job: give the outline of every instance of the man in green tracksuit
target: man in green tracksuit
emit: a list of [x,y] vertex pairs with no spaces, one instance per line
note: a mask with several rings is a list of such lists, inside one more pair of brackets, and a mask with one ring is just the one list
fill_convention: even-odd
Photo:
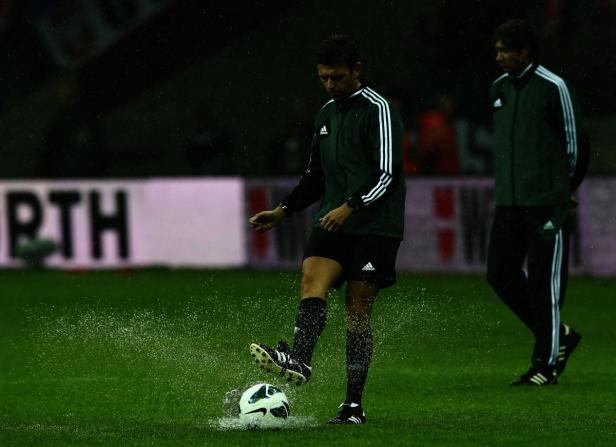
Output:
[[305,253],[302,268],[301,299],[296,321],[293,349],[281,342],[275,350],[264,344],[253,343],[250,349],[256,363],[290,381],[299,384],[308,381],[312,372],[311,358],[318,339],[326,324],[326,296],[329,289],[347,282],[345,312],[347,331],[347,394],[338,415],[329,422],[336,424],[360,424],[366,421],[361,401],[373,347],[370,317],[373,303],[380,289],[395,284],[395,262],[398,248],[403,235],[405,192],[405,183],[402,171],[402,122],[397,113],[383,97],[365,84],[359,76],[361,68],[358,49],[346,36],[334,35],[322,43],[317,55],[317,71],[323,85],[332,97],[317,113],[309,166],[296,187],[274,210],[261,212],[249,219],[253,229],[260,232],[267,231],[276,225],[287,215],[300,211],[321,198],[321,203]]
[[[491,86],[491,98],[495,130],[495,215],[489,243],[487,280],[500,298],[533,333],[535,340],[530,369],[512,384],[539,386],[554,384],[562,373],[569,357],[580,341],[580,334],[560,321],[560,308],[564,299],[568,270],[568,232],[567,219],[573,190],[580,184],[585,154],[581,154],[577,108],[566,81],[535,62],[537,40],[531,28],[523,20],[512,20],[498,27],[494,38],[497,61],[505,72]],[[526,260],[527,272],[522,268]]]

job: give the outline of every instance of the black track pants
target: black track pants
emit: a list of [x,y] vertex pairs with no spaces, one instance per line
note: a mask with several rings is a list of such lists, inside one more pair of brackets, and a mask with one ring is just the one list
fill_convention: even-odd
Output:
[[[560,312],[564,299],[568,272],[568,257],[569,237],[566,223],[559,228],[551,229],[551,209],[542,207],[496,207],[488,251],[487,280],[501,299],[532,332],[535,337],[535,344],[532,363],[538,365],[544,364],[555,365],[558,354],[559,346]],[[527,274],[523,269],[525,260],[527,264]]]

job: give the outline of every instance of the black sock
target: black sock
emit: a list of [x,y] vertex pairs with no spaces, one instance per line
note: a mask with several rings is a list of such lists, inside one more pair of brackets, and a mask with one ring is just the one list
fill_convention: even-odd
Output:
[[317,297],[302,299],[300,303],[295,325],[294,344],[293,348],[291,352],[291,357],[299,361],[310,365],[313,352],[319,337],[326,325],[327,313],[327,306],[325,300]]
[[362,396],[372,355],[373,347],[373,338],[371,330],[369,328],[367,331],[358,333],[347,331],[347,346],[346,350],[347,362],[347,388],[346,403],[356,403],[361,405]]

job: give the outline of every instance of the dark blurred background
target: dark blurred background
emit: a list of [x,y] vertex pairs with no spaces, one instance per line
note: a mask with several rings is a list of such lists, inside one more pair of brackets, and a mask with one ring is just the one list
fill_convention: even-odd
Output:
[[316,77],[314,54],[319,42],[334,31],[355,35],[362,49],[366,79],[396,104],[405,120],[405,170],[409,175],[490,174],[492,143],[488,89],[492,80],[500,74],[495,62],[491,38],[496,25],[512,17],[525,17],[538,29],[542,47],[539,61],[568,80],[578,97],[593,146],[591,173],[602,174],[616,173],[616,0],[474,1],[470,0],[330,1],[240,0],[233,2],[181,0],[0,0],[0,178],[117,178],[161,176],[241,175],[246,176],[296,175],[303,170],[314,114],[327,98]]

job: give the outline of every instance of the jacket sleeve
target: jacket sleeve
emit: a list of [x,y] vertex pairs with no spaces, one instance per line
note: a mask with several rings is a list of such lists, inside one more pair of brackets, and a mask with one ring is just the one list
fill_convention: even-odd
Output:
[[568,172],[570,179],[570,191],[572,192],[576,190],[582,182],[589,166],[590,158],[590,143],[587,135],[580,124],[579,115],[579,107],[574,93],[569,88],[563,80],[558,86],[558,93],[554,95],[553,103],[554,117],[553,119],[558,130],[561,134],[566,148],[568,163]]
[[403,133],[402,122],[398,115],[383,98],[369,91],[367,98],[372,102],[373,106],[368,118],[367,130],[373,168],[372,174],[368,178],[360,187],[347,198],[347,203],[355,210],[372,205],[380,200],[393,188],[394,182],[402,173],[402,139]]
[[578,161],[578,143],[579,139],[578,116],[577,104],[569,88],[565,82],[560,80],[555,86],[552,97],[551,112],[552,118],[557,130],[562,136],[562,140],[564,144],[568,162],[568,172],[570,179],[574,175]]
[[321,161],[318,135],[314,133],[310,151],[310,157],[307,168],[296,187],[283,200],[280,205],[285,209],[285,214],[289,215],[303,210],[323,196],[325,191],[325,181]]
[[578,137],[577,141],[578,151],[577,160],[573,174],[570,179],[570,192],[573,193],[580,185],[584,179],[588,170],[590,163],[590,141],[588,135],[583,131]]

